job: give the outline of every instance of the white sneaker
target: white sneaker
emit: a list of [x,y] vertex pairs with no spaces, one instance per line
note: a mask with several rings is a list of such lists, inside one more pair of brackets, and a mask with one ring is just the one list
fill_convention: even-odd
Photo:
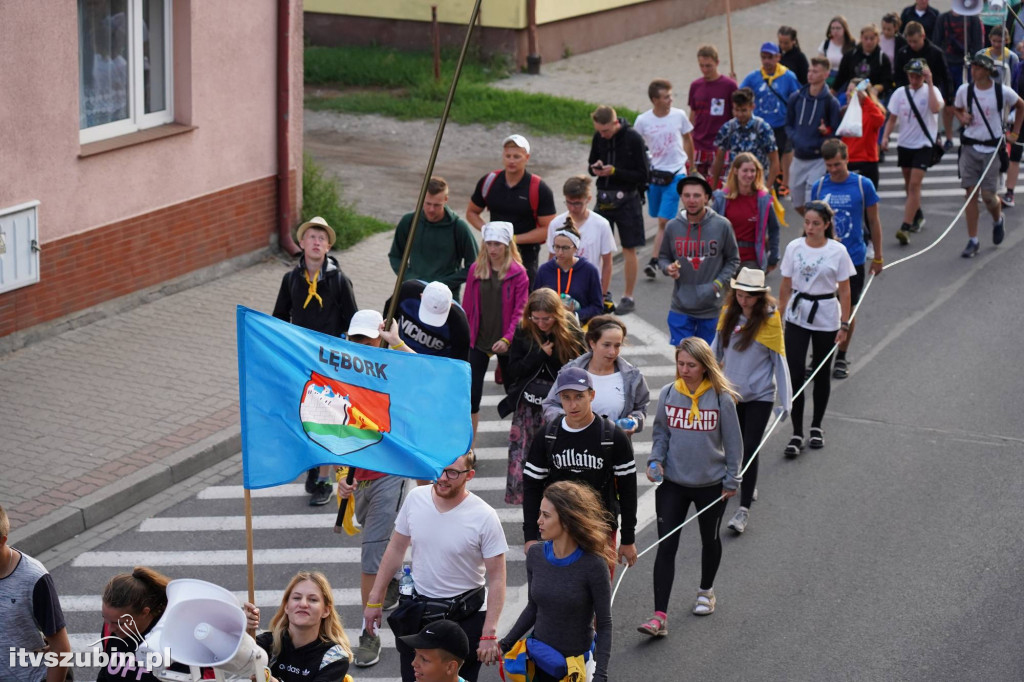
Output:
[[738,534],[742,534],[745,530],[746,526],[748,522],[749,514],[748,510],[741,507],[727,524],[729,528]]

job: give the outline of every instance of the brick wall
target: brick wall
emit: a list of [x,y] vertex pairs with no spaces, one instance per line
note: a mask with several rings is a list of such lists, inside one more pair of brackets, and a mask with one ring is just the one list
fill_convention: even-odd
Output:
[[276,231],[276,179],[269,177],[223,190],[42,245],[39,283],[0,294],[0,337],[53,320],[227,259],[267,247]]

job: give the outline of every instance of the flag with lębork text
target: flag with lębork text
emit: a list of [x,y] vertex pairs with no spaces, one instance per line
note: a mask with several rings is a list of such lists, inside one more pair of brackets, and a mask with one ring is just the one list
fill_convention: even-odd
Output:
[[334,464],[420,479],[432,479],[471,447],[472,436],[470,413],[470,367],[463,361],[369,347],[296,326],[239,305],[237,315],[239,378],[244,487],[252,489],[288,484],[302,472],[317,465]]

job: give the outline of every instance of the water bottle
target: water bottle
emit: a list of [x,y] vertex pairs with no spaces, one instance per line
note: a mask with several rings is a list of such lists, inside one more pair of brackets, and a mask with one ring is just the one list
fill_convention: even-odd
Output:
[[657,463],[653,462],[649,465],[648,471],[650,476],[653,480],[655,485],[660,485],[663,481],[663,476],[659,471]]
[[637,426],[637,422],[635,418],[631,417],[625,417],[619,418],[616,422],[617,426],[626,431],[633,429]]
[[414,592],[414,582],[411,573],[411,567],[407,565],[403,567],[403,574],[399,581],[399,591],[401,595],[412,596]]

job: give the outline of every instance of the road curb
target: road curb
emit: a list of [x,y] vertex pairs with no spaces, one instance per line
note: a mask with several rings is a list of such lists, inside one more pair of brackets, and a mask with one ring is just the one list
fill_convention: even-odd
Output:
[[151,464],[23,526],[12,531],[8,543],[31,555],[37,555],[109,519],[168,487],[185,480],[241,451],[240,426],[234,425],[173,453],[160,462]]

